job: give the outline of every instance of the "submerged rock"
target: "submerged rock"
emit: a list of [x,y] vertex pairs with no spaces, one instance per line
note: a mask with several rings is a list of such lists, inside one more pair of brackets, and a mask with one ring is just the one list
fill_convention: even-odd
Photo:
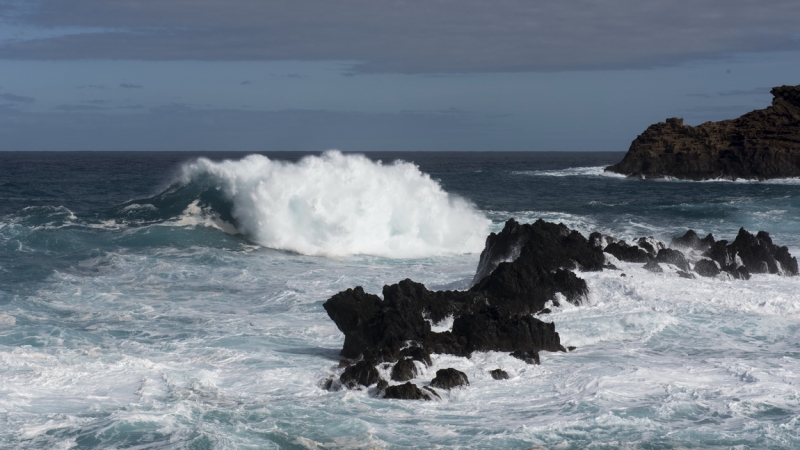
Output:
[[707,122],[694,127],[683,124],[683,119],[674,118],[652,125],[634,140],[622,161],[605,169],[609,171],[642,178],[669,177],[694,180],[717,179],[762,179],[800,176],[800,90],[800,86],[780,86],[772,89],[773,100],[771,107],[750,112],[736,119],[717,122]]
[[384,398],[391,399],[420,400],[431,400],[431,395],[420,389],[414,384],[410,382],[400,385],[395,385],[387,387],[384,392]]
[[434,379],[431,381],[430,386],[442,389],[450,390],[455,387],[470,385],[466,374],[453,368],[447,368],[438,370]]
[[528,350],[526,351],[516,351],[511,353],[510,355],[518,359],[522,360],[528,364],[532,364],[536,365],[540,364],[540,360],[538,352],[533,350]]
[[498,380],[508,379],[509,377],[508,373],[507,372],[503,370],[498,368],[490,371],[490,375],[491,375],[493,379]]
[[652,260],[643,266],[644,269],[654,273],[663,273],[664,271],[662,267],[654,260]]

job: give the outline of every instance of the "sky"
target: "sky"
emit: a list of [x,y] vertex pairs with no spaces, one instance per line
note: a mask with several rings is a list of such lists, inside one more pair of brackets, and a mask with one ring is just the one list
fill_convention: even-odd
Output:
[[0,0],[0,150],[320,151],[334,148],[346,151],[624,151],[649,124],[680,116],[690,125],[731,118],[771,104],[770,87],[800,84],[800,3],[796,0],[568,0],[43,0]]

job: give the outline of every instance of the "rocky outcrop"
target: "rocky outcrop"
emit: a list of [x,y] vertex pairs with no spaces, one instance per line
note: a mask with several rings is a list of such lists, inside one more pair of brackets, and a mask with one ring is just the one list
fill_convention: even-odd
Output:
[[[562,225],[540,221],[523,225],[511,219],[500,233],[490,235],[482,254],[478,271],[492,269],[486,276],[476,277],[475,284],[467,291],[431,291],[421,284],[408,279],[383,287],[383,299],[358,287],[337,293],[322,305],[344,336],[342,355],[355,361],[344,364],[340,380],[343,386],[355,389],[377,385],[377,391],[389,398],[430,398],[439,394],[422,390],[412,383],[391,386],[381,378],[378,366],[384,363],[393,363],[390,379],[399,382],[413,380],[418,374],[416,362],[430,367],[432,353],[469,357],[475,351],[502,351],[531,364],[539,364],[541,351],[566,351],[552,322],[544,322],[537,317],[549,312],[548,302],[558,306],[559,299],[578,304],[589,291],[585,282],[574,271],[597,271],[607,267],[604,254],[611,254],[624,261],[644,264],[645,270],[692,279],[691,268],[700,276],[716,276],[724,272],[735,278],[749,279],[751,273],[798,274],[798,264],[785,247],[776,246],[765,231],[753,235],[742,228],[732,244],[725,240],[716,241],[711,234],[702,239],[692,230],[671,242],[688,252],[672,248],[651,237],[636,239],[630,244],[594,232],[588,239]],[[431,385],[449,390],[454,383],[469,384],[466,375],[453,369],[440,370]],[[454,317],[451,331],[433,332],[430,323],[437,323],[448,317]],[[508,262],[509,255],[517,256]]]
[[774,245],[768,233],[760,230],[755,236],[741,227],[735,239],[730,245],[724,240],[713,244],[704,254],[718,263],[724,270],[729,271],[744,268],[745,272],[740,270],[741,278],[749,278],[749,274],[758,273],[765,273],[787,275],[798,275],[798,264],[796,258],[790,255],[786,246],[780,247]]
[[758,179],[800,177],[800,86],[782,86],[771,89],[773,97],[772,106],[748,113],[736,119],[717,122],[707,122],[694,127],[683,124],[683,119],[674,118],[652,125],[634,140],[622,161],[605,170],[636,177],[652,178],[669,177],[693,180],[718,179]]
[[[408,279],[383,288],[383,299],[358,287],[337,293],[323,305],[330,317],[345,336],[342,355],[349,358],[360,358],[377,362],[394,362],[407,356],[430,364],[430,352],[468,356],[475,351],[563,351],[553,324],[544,322],[530,315],[543,310],[548,301],[557,301],[557,293],[576,305],[588,293],[587,285],[571,270],[601,270],[604,260],[602,250],[592,246],[580,233],[569,230],[565,225],[540,222],[522,225],[510,219],[501,233],[490,235],[481,258],[481,267],[492,266],[492,271],[467,291],[430,291],[423,285]],[[430,324],[439,322],[449,316],[454,316],[452,332],[432,333]],[[512,247],[520,249],[515,261],[501,261]],[[416,343],[409,347],[408,342]]]
[[434,379],[431,381],[430,386],[433,387],[448,390],[452,389],[456,387],[465,386],[469,385],[467,374],[452,368],[438,370]]

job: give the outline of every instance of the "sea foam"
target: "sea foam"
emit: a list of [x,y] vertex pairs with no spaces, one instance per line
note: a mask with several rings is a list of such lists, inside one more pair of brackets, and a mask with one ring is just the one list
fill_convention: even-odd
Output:
[[363,254],[388,257],[407,258],[477,252],[481,250],[490,224],[489,220],[464,199],[447,193],[439,184],[413,164],[400,161],[389,164],[372,161],[361,155],[346,155],[336,151],[328,151],[319,156],[306,157],[295,163],[275,161],[260,155],[251,155],[237,161],[214,162],[203,157],[182,166],[179,181],[185,185],[203,177],[211,177],[216,186],[232,204],[231,214],[236,220],[237,229],[260,245],[309,255],[336,256]]

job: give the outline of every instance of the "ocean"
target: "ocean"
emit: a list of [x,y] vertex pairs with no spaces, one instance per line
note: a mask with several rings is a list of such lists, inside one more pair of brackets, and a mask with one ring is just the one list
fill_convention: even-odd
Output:
[[[230,449],[425,448],[668,449],[683,448],[800,449],[800,277],[759,274],[748,280],[709,278],[684,279],[671,272],[653,274],[634,263],[618,263],[620,269],[577,274],[586,280],[591,293],[580,307],[563,302],[544,318],[554,323],[564,345],[578,348],[569,353],[541,353],[541,365],[530,365],[501,352],[475,353],[470,359],[441,354],[413,381],[424,386],[440,368],[453,367],[469,375],[469,387],[440,392],[441,401],[407,401],[376,398],[374,389],[327,391],[322,385],[338,373],[343,336],[321,306],[334,293],[356,286],[380,295],[382,286],[410,278],[432,289],[468,289],[488,232],[501,230],[506,220],[560,222],[586,235],[595,230],[626,240],[649,235],[666,242],[690,229],[731,241],[741,227],[769,232],[774,242],[800,257],[800,180],[698,182],[631,179],[603,172],[603,167],[621,160],[623,152],[550,153],[442,152],[349,154],[333,151],[322,153],[0,153],[0,448]],[[499,368],[509,372],[509,380],[493,380],[488,371]]]

